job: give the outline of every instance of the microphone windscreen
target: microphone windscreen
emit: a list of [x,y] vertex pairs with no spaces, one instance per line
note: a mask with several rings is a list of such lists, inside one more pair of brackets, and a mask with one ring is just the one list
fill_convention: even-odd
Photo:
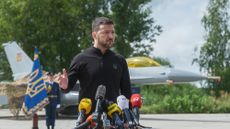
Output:
[[91,99],[87,98],[85,98],[81,99],[81,100],[78,107],[79,112],[83,110],[85,110],[85,114],[89,114],[90,110],[91,112],[92,103]]
[[137,106],[139,108],[141,108],[142,104],[142,100],[140,94],[133,94],[131,97],[131,101],[132,107],[136,107]]
[[117,97],[117,103],[120,109],[125,110],[123,109],[128,109],[129,107],[129,102],[127,98],[123,95],[121,95]]
[[106,91],[106,87],[103,85],[99,85],[101,86],[98,86],[95,97],[96,101],[98,99],[104,99]]
[[110,104],[107,108],[107,113],[110,118],[112,118],[112,117],[114,113],[121,114],[122,111],[121,110],[116,103],[114,103]]

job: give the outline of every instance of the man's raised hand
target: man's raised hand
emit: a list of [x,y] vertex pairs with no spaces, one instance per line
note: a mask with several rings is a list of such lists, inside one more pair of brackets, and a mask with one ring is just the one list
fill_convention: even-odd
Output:
[[63,69],[62,71],[62,75],[60,72],[59,75],[58,80],[60,88],[65,89],[67,89],[68,83],[68,79],[66,69]]

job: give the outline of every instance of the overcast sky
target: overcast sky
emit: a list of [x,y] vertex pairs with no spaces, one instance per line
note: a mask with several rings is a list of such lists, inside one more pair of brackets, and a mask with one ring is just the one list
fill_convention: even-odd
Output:
[[152,53],[153,56],[158,56],[169,59],[169,60],[174,67],[179,69],[192,71],[199,74],[199,65],[192,65],[192,61],[199,53],[194,53],[194,48],[197,46],[201,46],[204,42],[204,29],[201,23],[201,18],[203,17],[208,5],[208,0],[153,0],[150,5],[153,13],[153,16],[157,24],[162,25],[163,31],[160,36],[157,37],[157,41],[154,46],[154,50]]

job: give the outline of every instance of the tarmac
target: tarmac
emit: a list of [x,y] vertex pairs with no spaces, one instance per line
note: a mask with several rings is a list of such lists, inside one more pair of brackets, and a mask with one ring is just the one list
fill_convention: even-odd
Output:
[[[140,119],[140,124],[144,126],[152,127],[154,129],[229,129],[230,127],[230,113],[225,113],[227,114],[141,114]],[[0,109],[0,129],[32,129],[32,118],[26,117],[21,111],[19,118],[16,120],[13,116],[8,109]],[[61,116],[56,120],[56,124],[55,129],[71,129],[75,126],[76,118],[77,117],[71,116]],[[38,112],[39,119],[38,126],[39,129],[46,129],[45,122],[45,115],[44,110]]]

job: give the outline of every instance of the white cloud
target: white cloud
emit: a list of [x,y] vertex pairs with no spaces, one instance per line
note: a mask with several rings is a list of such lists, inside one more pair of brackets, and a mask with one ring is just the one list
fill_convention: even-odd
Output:
[[[154,18],[157,24],[162,25],[163,31],[161,35],[157,37],[157,41],[154,46],[154,50],[151,54],[155,56],[158,56],[169,59],[172,64],[175,68],[196,72],[199,72],[199,66],[191,64],[193,59],[195,58],[194,54],[194,48],[197,46],[201,46],[204,41],[203,37],[205,33],[203,27],[201,23],[201,19],[203,16],[207,6],[209,0],[153,0],[151,4]],[[197,52],[195,55],[198,55]]]

